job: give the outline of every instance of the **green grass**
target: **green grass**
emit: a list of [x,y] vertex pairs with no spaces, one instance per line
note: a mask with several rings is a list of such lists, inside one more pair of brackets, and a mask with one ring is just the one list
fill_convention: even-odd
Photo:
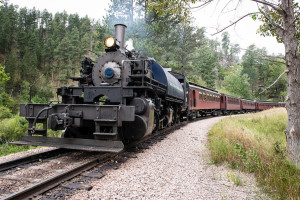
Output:
[[22,146],[10,144],[6,143],[7,144],[1,144],[0,147],[0,157],[3,156],[4,156],[15,153],[26,151],[28,151],[28,150],[37,148],[39,147],[27,146]]
[[254,173],[257,178],[258,183],[265,191],[269,193],[272,198],[277,199],[300,199],[300,169],[288,161],[286,157],[286,141],[284,132],[287,122],[287,116],[285,108],[277,108],[258,113],[227,118],[215,125],[209,133],[209,147],[211,154],[212,162],[219,164],[228,163],[232,168]]

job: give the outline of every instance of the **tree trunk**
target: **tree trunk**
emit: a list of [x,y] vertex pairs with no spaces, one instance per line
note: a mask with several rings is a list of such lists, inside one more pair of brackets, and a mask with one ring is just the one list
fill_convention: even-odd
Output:
[[58,72],[57,85],[58,89],[60,86],[60,68],[59,66]]
[[52,73],[51,71],[52,75],[52,84],[54,81],[54,77],[53,66],[52,68]]
[[185,61],[183,57],[182,56],[181,65],[181,72],[184,76],[185,75],[185,71],[184,67],[185,65]]
[[288,158],[300,168],[300,54],[298,48],[298,41],[296,35],[295,20],[294,13],[294,8],[292,0],[281,0],[282,4],[282,8],[284,12],[283,17],[283,26],[284,30],[283,33],[283,37],[285,48],[285,58],[288,71],[287,82],[288,80],[287,97],[287,101],[286,105],[288,117],[287,127],[285,132],[286,136],[286,147]]

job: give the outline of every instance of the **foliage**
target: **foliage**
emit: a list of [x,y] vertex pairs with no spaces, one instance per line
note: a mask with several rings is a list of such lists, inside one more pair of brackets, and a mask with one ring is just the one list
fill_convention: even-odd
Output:
[[[279,10],[269,9],[267,7],[261,6],[263,7],[259,8],[260,14],[256,14],[252,15],[252,19],[257,21],[257,19],[263,22],[263,23],[259,28],[259,33],[264,36],[272,36],[276,37],[277,41],[281,43],[283,42],[283,38],[280,37],[277,31],[274,27],[274,26],[278,25],[282,27],[283,27],[283,22],[282,15],[277,11]],[[300,7],[298,2],[294,0],[294,4],[295,16],[298,15],[298,18],[294,21],[296,30],[296,37],[299,42],[300,38],[300,26],[299,13]],[[300,43],[298,43],[299,50],[300,52]]]
[[247,74],[242,74],[243,68],[239,66],[238,67],[233,69],[233,71],[229,74],[225,76],[221,89],[219,91],[223,93],[229,94],[235,96],[251,99],[251,96],[249,88],[249,78]]
[[5,67],[0,64],[0,82],[4,82],[9,80],[10,78],[9,74],[5,73]]
[[22,145],[15,145],[7,143],[3,144],[0,144],[0,157],[3,156],[4,156],[15,153],[26,151],[32,149],[39,148],[37,147],[28,146]]
[[1,93],[0,94],[0,106],[3,106],[8,108],[11,109],[14,107],[14,102],[13,98],[8,95],[7,93],[3,92]]
[[5,118],[10,118],[12,115],[11,110],[9,108],[2,106],[0,106],[0,120],[1,120]]
[[19,140],[23,134],[25,134],[27,131],[28,124],[26,119],[18,116],[13,116],[15,117],[0,120],[0,143],[4,143],[12,141]]
[[187,77],[187,78],[189,81],[200,85],[203,86],[207,87],[207,85],[205,81],[200,77],[196,75],[190,75],[188,76]]
[[266,94],[260,95],[260,92],[265,88],[273,83],[277,78],[285,69],[285,63],[283,59],[276,58],[270,57],[266,57],[267,53],[265,49],[259,49],[254,45],[250,45],[247,49],[245,53],[242,57],[242,64],[243,68],[242,73],[248,75],[249,79],[250,87],[252,96],[262,99],[273,99],[279,101],[283,101],[284,98],[281,94],[282,91],[286,91],[286,81],[285,83],[286,74],[278,83],[277,81],[276,85],[269,89]]
[[[91,27],[92,25],[90,19],[86,17],[80,18],[77,14],[69,15],[64,12],[53,15],[46,10],[41,12],[34,9],[21,8],[18,10],[14,5],[10,5],[5,0],[3,5],[0,9],[0,53],[4,58],[1,62],[5,61],[6,70],[12,78],[5,83],[5,91],[15,98],[22,94],[28,94],[30,86],[32,90],[32,96],[39,95],[38,92],[43,87],[49,86],[52,91],[62,82],[66,85],[71,84],[67,77],[74,76],[79,72],[80,60],[90,47],[90,42],[92,39]],[[38,78],[43,75],[43,79]],[[23,85],[23,82],[29,83]],[[25,100],[29,98],[21,98]]]
[[223,32],[222,35],[221,48],[222,46],[221,53],[221,62],[224,67],[228,67],[237,63],[239,59],[238,55],[240,52],[240,48],[239,44],[230,44],[230,36],[228,32]]
[[274,195],[278,198],[283,199],[297,199],[300,195],[300,185],[299,181],[300,177],[300,171],[297,167],[287,161],[285,148],[286,144],[284,131],[287,124],[287,116],[285,108],[278,108],[254,114],[227,118],[215,125],[209,133],[209,147],[213,161],[218,164],[226,162],[230,164],[233,168],[237,168],[255,174],[260,186],[266,191],[270,192],[270,195]]
[[259,60],[255,58],[257,55],[255,51],[256,49],[255,45],[250,45],[245,53],[242,58],[243,61],[242,64],[243,67],[242,74],[247,74],[250,79],[250,83],[251,87],[252,95],[254,94],[256,83],[257,85],[258,75],[258,71],[255,69],[257,68],[259,64],[258,65]]
[[53,95],[52,91],[48,88],[45,88],[41,90],[32,98],[32,102],[35,103],[48,103],[51,97],[52,99]]
[[195,3],[197,1],[195,0],[174,0],[170,1],[158,0],[154,1],[150,0],[148,9],[154,9],[160,14],[158,15],[162,15],[165,13],[169,13],[170,17],[174,20],[180,20],[184,22],[189,20],[191,11],[189,8],[190,8],[189,4],[191,3]]

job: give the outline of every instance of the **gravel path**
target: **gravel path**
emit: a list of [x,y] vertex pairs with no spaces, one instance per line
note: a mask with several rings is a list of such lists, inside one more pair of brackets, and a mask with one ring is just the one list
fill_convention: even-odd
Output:
[[[218,117],[190,123],[184,127],[167,136],[167,138],[141,153],[137,154],[137,158],[131,158],[121,165],[119,169],[108,171],[106,176],[101,179],[91,182],[93,189],[89,191],[80,190],[75,192],[71,199],[264,199],[268,199],[255,185],[255,180],[252,175],[242,173],[223,167],[219,167],[209,164],[209,152],[205,145],[207,142],[207,132],[214,124],[225,117]],[[243,184],[238,186],[233,182],[237,176],[237,180],[241,180]]]

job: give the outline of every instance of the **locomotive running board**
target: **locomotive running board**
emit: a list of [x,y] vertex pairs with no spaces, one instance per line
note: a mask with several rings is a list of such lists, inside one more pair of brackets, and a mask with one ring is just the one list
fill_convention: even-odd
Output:
[[11,142],[11,144],[21,145],[42,146],[47,146],[61,148],[89,151],[110,152],[117,153],[123,150],[124,149],[124,145],[122,141],[114,141],[102,140],[88,139],[66,138],[45,137],[41,136],[30,136],[26,135],[22,137],[20,141]]

